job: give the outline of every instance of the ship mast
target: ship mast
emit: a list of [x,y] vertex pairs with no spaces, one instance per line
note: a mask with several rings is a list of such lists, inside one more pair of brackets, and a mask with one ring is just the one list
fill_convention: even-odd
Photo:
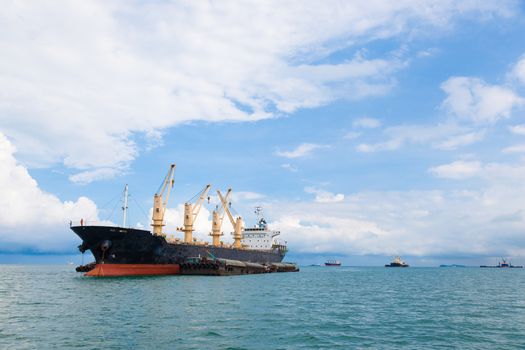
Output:
[[[212,214],[212,231],[209,236],[212,236],[212,242],[213,246],[220,246],[220,237],[224,234],[220,232],[226,210],[225,211],[221,201],[221,207],[214,210]],[[231,189],[229,189],[225,197],[228,202],[231,193]]]
[[123,212],[123,223],[122,227],[126,227],[126,220],[128,205],[128,184],[125,185],[124,194],[124,203],[122,208]]
[[227,200],[227,195],[232,192],[230,188],[224,198],[220,192],[221,191],[217,191],[220,200],[223,206],[225,212],[226,212],[231,223],[234,228],[234,236],[233,234],[234,242],[234,248],[243,248],[241,243],[243,226],[242,216],[238,216],[234,220],[234,218],[229,207],[229,204]]
[[257,224],[259,228],[261,228],[265,229],[267,224],[265,219],[264,218],[263,213],[263,209],[261,206],[257,206],[254,208],[254,212],[257,216]]
[[[175,164],[171,164],[167,174],[157,193],[155,193],[153,203],[153,212],[152,219],[153,223],[151,225],[153,228],[153,234],[163,236],[162,229],[164,225],[164,217],[165,211],[170,194],[172,188],[174,183],[174,179],[173,178],[176,165]],[[164,199],[163,197],[167,187],[167,192]]]
[[[211,186],[209,183],[207,186],[191,199],[184,205],[184,227],[177,230],[184,232],[184,243],[193,243],[193,225],[195,222],[199,212]],[[192,201],[195,197],[197,199],[194,204]]]

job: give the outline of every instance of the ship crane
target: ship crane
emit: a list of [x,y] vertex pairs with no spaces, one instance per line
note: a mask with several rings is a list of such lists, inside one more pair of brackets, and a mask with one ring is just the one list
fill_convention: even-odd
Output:
[[[153,234],[157,236],[163,236],[164,216],[166,208],[174,182],[174,173],[176,165],[175,164],[171,164],[167,174],[157,193],[154,194],[153,207],[152,224],[153,230]],[[164,196],[165,190],[166,191],[165,198]]]
[[[195,222],[199,212],[211,186],[209,183],[207,186],[186,203],[184,205],[184,227],[180,228],[176,230],[184,232],[184,243],[193,243],[193,226]],[[196,203],[192,203],[192,199],[197,198],[195,202]]]
[[229,219],[231,223],[234,228],[234,232],[233,236],[234,240],[234,248],[242,248],[241,241],[242,237],[243,225],[243,221],[241,216],[238,216],[234,219],[229,206],[227,195],[231,193],[231,189],[229,189],[226,196],[224,198],[220,192],[221,191],[217,191],[219,198],[220,199],[225,212],[226,212]]
[[[212,231],[209,236],[212,236],[212,246],[220,246],[220,237],[224,234],[220,232],[226,210],[224,208],[221,201],[221,206],[215,209],[212,214]],[[225,201],[229,201],[229,198],[231,194],[231,188],[226,192]]]

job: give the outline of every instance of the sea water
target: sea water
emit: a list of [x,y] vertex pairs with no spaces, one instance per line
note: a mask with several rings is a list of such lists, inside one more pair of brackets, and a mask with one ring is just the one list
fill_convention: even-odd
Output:
[[425,268],[302,267],[300,272],[225,277],[185,276],[90,278],[75,272],[72,266],[44,266],[0,265],[0,349],[525,349],[525,269]]

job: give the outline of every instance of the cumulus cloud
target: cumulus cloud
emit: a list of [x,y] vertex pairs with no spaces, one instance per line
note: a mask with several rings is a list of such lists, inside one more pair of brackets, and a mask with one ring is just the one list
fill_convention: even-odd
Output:
[[57,197],[40,189],[37,183],[28,172],[26,168],[19,164],[15,158],[15,146],[0,132],[0,188],[0,251],[4,252],[15,251],[28,251],[59,252],[72,251],[77,246],[79,240],[69,228],[69,220],[77,222],[82,218],[88,222],[99,222],[97,207],[94,202],[85,197],[81,197],[74,201],[62,201]]
[[329,146],[328,145],[324,145],[308,143],[303,143],[298,146],[294,149],[290,151],[278,151],[277,150],[276,155],[287,158],[298,158],[307,156],[311,154],[314,150],[324,148],[328,148]]
[[309,186],[304,189],[306,193],[315,194],[315,201],[319,203],[329,203],[340,202],[344,200],[345,195],[340,193],[336,194],[332,193],[328,191]]
[[482,183],[477,190],[423,190],[360,192],[346,196],[344,201],[329,203],[305,202],[275,202],[265,204],[270,218],[274,218],[270,225],[282,232],[282,239],[287,240],[292,251],[306,253],[336,253],[352,255],[370,254],[387,255],[400,254],[422,256],[496,256],[523,257],[525,253],[525,238],[522,233],[525,222],[522,199],[525,194],[525,186],[522,179],[525,175],[525,164],[492,163],[478,166],[483,168],[476,179]]
[[[403,125],[388,127],[383,130],[383,141],[375,143],[362,143],[356,146],[356,151],[365,153],[397,150],[408,144],[426,144],[436,149],[453,150],[481,141],[485,136],[488,126],[502,119],[509,118],[514,110],[525,105],[525,99],[519,96],[510,86],[500,85],[489,85],[479,78],[471,77],[451,77],[440,85],[447,95],[442,104],[443,108],[448,111],[451,117],[447,122],[435,125]],[[517,134],[525,134],[525,126],[521,125],[509,126],[511,132]],[[521,60],[515,67],[511,73],[517,75],[516,70],[520,69]],[[509,153],[515,152],[514,148],[504,150]]]
[[0,65],[0,93],[2,97],[0,128],[19,148],[18,158],[26,165],[34,167],[60,163],[79,172],[71,177],[72,181],[87,182],[113,175],[110,169],[125,169],[141,151],[136,138],[146,138],[147,148],[158,142],[159,130],[194,120],[217,121],[254,121],[324,104],[338,98],[357,98],[386,93],[395,83],[394,74],[407,64],[396,55],[368,58],[361,54],[334,64],[315,64],[336,51],[376,40],[446,28],[458,17],[483,18],[511,16],[515,6],[514,2],[486,1],[482,3],[447,1],[414,2],[330,2],[318,3],[290,2],[285,6],[278,2],[266,1],[245,3],[227,2],[217,6],[208,2],[116,2],[108,1],[66,2],[8,2],[0,15],[2,58]]
[[467,161],[459,160],[454,162],[437,166],[428,170],[432,173],[437,177],[453,179],[465,179],[479,174],[482,169],[480,161]]
[[443,103],[443,107],[451,114],[460,119],[471,121],[477,123],[493,123],[501,119],[508,118],[515,107],[523,105],[524,99],[520,97],[511,89],[507,87],[498,85],[489,85],[482,80],[477,78],[467,77],[451,77],[440,86],[448,94]]

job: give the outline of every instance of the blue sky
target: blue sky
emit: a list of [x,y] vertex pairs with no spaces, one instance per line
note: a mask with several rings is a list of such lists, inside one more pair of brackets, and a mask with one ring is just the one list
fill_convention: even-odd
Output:
[[[179,225],[180,205],[209,182],[217,189],[234,188],[234,208],[253,224],[252,206],[262,204],[269,219],[290,247],[290,258],[304,263],[321,262],[327,257],[337,257],[349,264],[378,264],[398,253],[423,266],[444,262],[491,263],[503,255],[525,263],[525,219],[523,215],[525,132],[525,56],[523,3],[510,1],[334,2],[323,3],[274,2],[173,2],[18,3],[9,5],[0,17],[0,43],[5,53],[0,61],[0,156],[5,165],[0,172],[0,260],[12,262],[58,255],[73,258],[78,240],[67,228],[70,219],[120,222],[118,215],[110,216],[113,200],[128,182],[132,195],[130,224],[147,226],[152,196],[171,162],[177,163],[175,187],[168,216],[168,231]],[[206,239],[213,203],[201,214],[198,237]]]

